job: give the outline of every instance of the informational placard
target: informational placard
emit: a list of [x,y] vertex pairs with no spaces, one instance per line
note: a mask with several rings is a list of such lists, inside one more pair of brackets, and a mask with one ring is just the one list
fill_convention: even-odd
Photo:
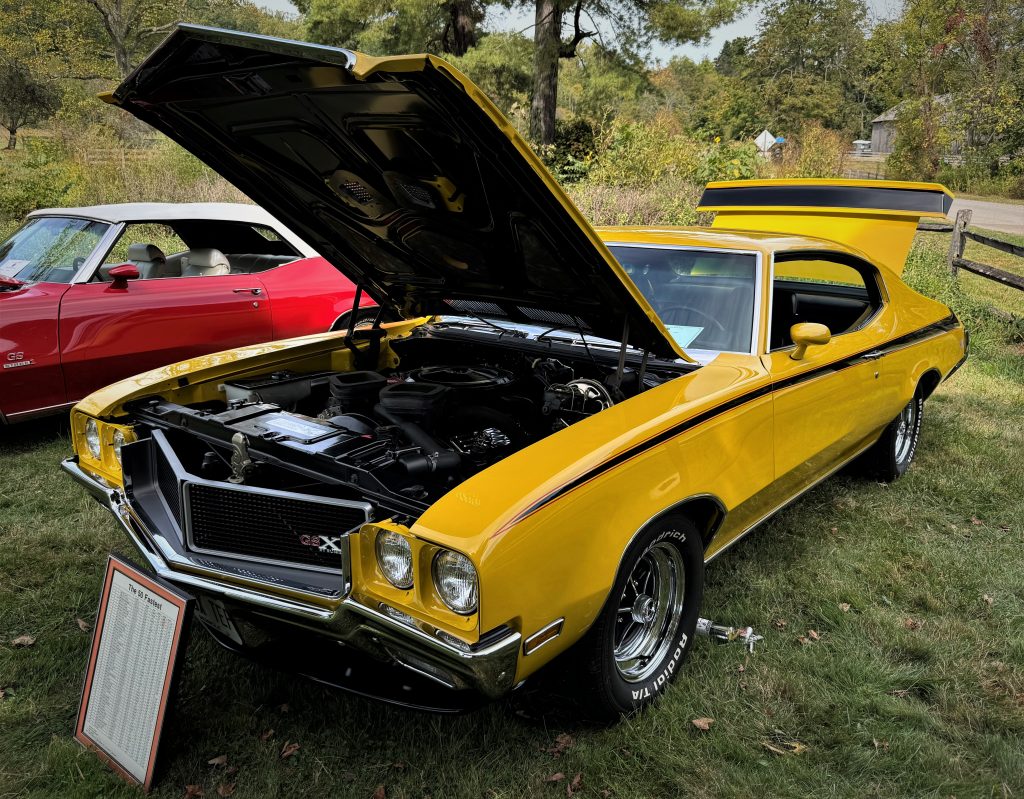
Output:
[[75,737],[128,781],[139,783],[147,790],[151,787],[163,724],[184,641],[193,600],[188,595],[144,572],[119,557],[111,555],[108,560],[77,723]]

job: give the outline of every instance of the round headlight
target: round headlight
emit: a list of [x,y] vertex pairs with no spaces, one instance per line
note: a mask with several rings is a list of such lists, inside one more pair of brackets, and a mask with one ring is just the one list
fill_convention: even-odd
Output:
[[114,433],[112,439],[112,448],[118,464],[121,465],[121,451],[122,447],[125,442],[125,439],[122,431],[118,429]]
[[478,600],[478,580],[476,570],[469,558],[458,552],[444,550],[435,557],[432,568],[435,587],[444,604],[455,612],[464,615],[472,614],[477,610]]
[[95,419],[89,418],[86,423],[85,430],[85,435],[87,447],[90,454],[94,459],[99,460],[101,456],[101,448],[98,424]]
[[378,533],[376,540],[376,552],[379,567],[386,578],[391,584],[400,589],[410,589],[413,584],[413,567],[411,547],[407,539],[396,533],[384,530]]

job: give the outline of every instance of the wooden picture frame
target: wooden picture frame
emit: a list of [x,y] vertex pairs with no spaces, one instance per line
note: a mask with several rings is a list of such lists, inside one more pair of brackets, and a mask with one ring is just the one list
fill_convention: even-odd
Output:
[[143,571],[124,558],[111,554],[108,558],[74,737],[128,782],[141,785],[147,792],[152,787],[161,735],[170,698],[183,657],[185,641],[194,601],[190,595]]

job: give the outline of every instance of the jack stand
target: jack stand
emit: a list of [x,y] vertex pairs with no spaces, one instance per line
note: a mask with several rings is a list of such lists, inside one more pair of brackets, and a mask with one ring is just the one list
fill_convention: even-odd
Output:
[[755,644],[764,638],[759,635],[755,634],[752,627],[745,627],[737,628],[717,623],[709,619],[700,617],[697,623],[696,634],[711,638],[716,644],[724,644],[739,641],[743,642],[749,652],[753,653]]

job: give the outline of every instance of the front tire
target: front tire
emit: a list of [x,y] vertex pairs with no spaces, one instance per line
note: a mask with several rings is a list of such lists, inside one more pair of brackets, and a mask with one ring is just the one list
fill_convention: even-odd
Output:
[[875,477],[886,482],[894,481],[905,473],[913,460],[918,445],[923,414],[924,397],[919,387],[910,402],[902,409],[900,413],[886,428],[879,440],[868,453],[868,467]]
[[704,559],[702,538],[693,523],[684,516],[672,515],[656,521],[638,535],[625,554],[615,584],[597,621],[578,645],[580,687],[587,714],[602,720],[613,720],[636,711],[657,699],[675,678],[692,645],[703,595]]

